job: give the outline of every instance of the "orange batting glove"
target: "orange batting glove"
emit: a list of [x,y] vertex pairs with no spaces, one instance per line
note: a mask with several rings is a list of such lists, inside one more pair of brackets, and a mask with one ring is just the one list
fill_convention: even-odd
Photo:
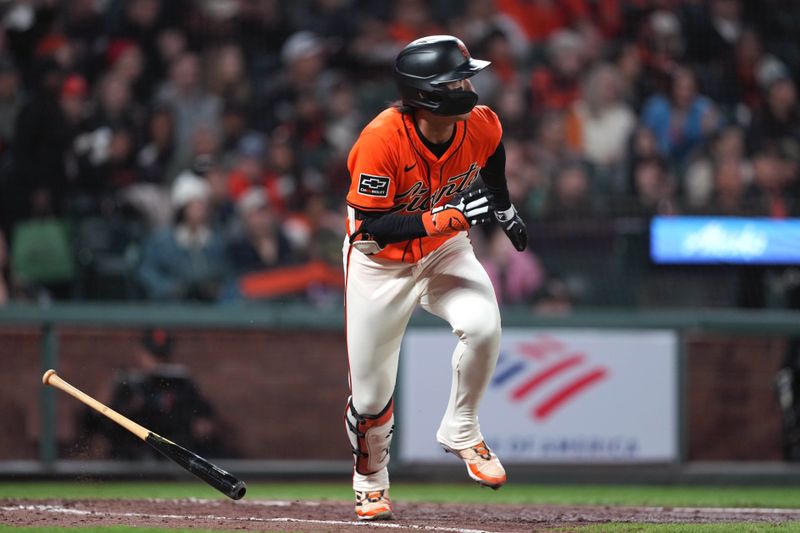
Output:
[[428,236],[436,236],[451,235],[461,231],[465,231],[475,225],[485,223],[491,220],[490,205],[491,196],[486,189],[481,188],[459,195],[446,204],[436,207],[429,212],[423,213],[422,219],[425,230]]

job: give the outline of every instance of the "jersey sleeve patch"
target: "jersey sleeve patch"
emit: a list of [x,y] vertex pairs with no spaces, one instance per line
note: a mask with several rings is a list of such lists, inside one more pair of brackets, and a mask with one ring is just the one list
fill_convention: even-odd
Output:
[[388,195],[390,179],[385,176],[377,176],[364,173],[361,173],[359,177],[358,186],[358,193],[364,195],[368,196],[386,198]]

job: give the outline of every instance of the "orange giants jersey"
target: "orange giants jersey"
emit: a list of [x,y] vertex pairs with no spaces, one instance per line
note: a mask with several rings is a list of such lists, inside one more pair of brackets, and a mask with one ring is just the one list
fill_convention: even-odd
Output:
[[[486,106],[476,106],[467,120],[456,122],[452,143],[444,154],[439,158],[429,151],[418,135],[411,116],[392,108],[386,109],[365,127],[349,154],[348,165],[351,181],[347,199],[348,209],[347,234],[354,233],[359,223],[355,218],[354,209],[366,212],[387,212],[418,215],[448,201],[456,195],[469,189],[477,178],[480,170],[499,145],[502,134],[502,128],[496,114]],[[439,247],[453,236],[425,237],[389,244],[375,256],[396,261],[415,262]]]

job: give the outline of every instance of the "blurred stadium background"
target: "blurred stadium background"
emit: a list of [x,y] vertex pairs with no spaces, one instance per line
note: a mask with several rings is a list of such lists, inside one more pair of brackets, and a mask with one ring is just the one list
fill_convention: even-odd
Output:
[[[482,102],[494,107],[504,124],[509,189],[532,235],[530,252],[518,255],[495,227],[470,234],[503,306],[505,334],[501,361],[487,396],[486,438],[521,479],[630,481],[794,483],[800,478],[799,410],[800,264],[799,212],[800,118],[796,90],[800,61],[800,4],[790,0],[298,0],[32,0],[0,2],[0,429],[0,475],[13,476],[164,474],[163,464],[72,401],[40,386],[41,370],[52,367],[80,388],[238,472],[276,476],[347,476],[350,452],[341,423],[347,372],[342,310],[341,251],[347,152],[363,126],[396,96],[390,74],[395,53],[415,37],[446,32],[463,38],[474,57],[490,59],[493,67],[474,79]],[[444,323],[419,314],[405,343],[399,394],[397,474],[445,480],[461,471],[436,450],[430,423],[438,417],[452,339]]]

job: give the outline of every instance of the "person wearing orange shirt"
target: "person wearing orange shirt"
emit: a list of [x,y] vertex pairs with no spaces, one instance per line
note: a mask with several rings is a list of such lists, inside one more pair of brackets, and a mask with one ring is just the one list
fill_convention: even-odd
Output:
[[517,23],[523,30],[531,43],[536,43],[545,40],[557,31],[570,26],[576,26],[590,17],[589,3],[585,0],[496,0],[495,5],[496,9],[505,14]]
[[[528,243],[525,225],[511,204],[505,178],[505,158],[500,121],[490,108],[476,105],[478,98],[469,79],[490,63],[472,58],[463,43],[453,36],[429,36],[410,42],[395,59],[394,73],[403,101],[383,111],[364,129],[349,154],[350,188],[347,197],[347,236],[344,243],[346,331],[351,391],[345,410],[346,427],[354,455],[353,485],[358,519],[392,518],[387,465],[393,428],[393,396],[402,337],[411,315],[417,305],[449,322],[458,340],[452,359],[452,387],[449,402],[436,437],[441,446],[465,462],[469,476],[482,485],[497,489],[507,481],[504,468],[483,440],[477,417],[478,406],[496,365],[500,339],[500,313],[490,279],[475,255],[467,233],[472,226],[497,220],[517,250],[523,251]],[[486,188],[475,188],[480,176]]]

